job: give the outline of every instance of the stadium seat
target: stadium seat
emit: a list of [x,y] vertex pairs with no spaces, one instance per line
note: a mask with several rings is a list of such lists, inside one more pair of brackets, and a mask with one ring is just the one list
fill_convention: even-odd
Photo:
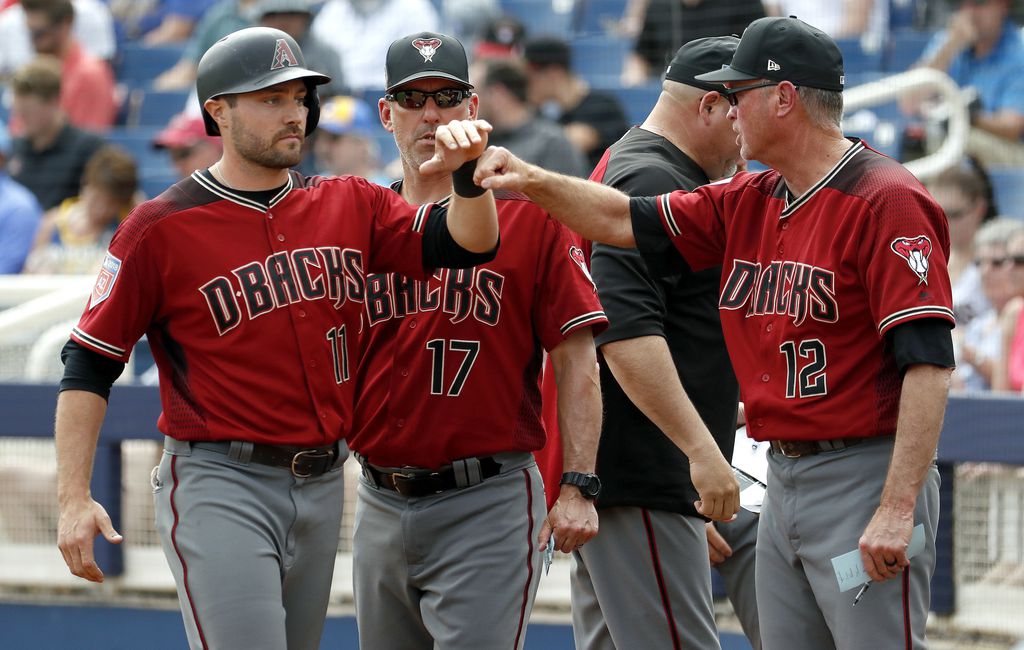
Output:
[[651,84],[631,88],[614,86],[604,88],[619,99],[626,114],[627,121],[630,126],[642,123],[656,102],[661,92],[661,83]]
[[631,41],[627,39],[613,36],[592,36],[571,40],[572,64],[574,72],[592,84],[611,87],[618,84],[620,78],[623,62],[628,54],[631,47]]
[[132,88],[148,88],[153,79],[163,72],[175,65],[180,58],[184,48],[180,45],[153,47],[144,47],[137,43],[127,42],[122,45],[116,60],[115,70],[118,81]]
[[859,38],[847,38],[836,40],[843,55],[844,71],[848,75],[878,71],[882,69],[883,49],[872,50],[866,49]]
[[500,7],[505,14],[513,16],[523,24],[528,37],[547,35],[553,35],[568,39],[573,12],[570,2],[563,0],[501,0]]
[[172,117],[184,109],[189,98],[189,91],[160,91],[136,89],[129,94],[127,104],[126,125],[130,127],[162,127],[167,124]]
[[572,22],[572,30],[577,36],[582,37],[607,34],[607,24],[615,22],[622,18],[627,3],[626,0],[576,0]]
[[906,29],[893,32],[887,50],[883,59],[883,70],[892,73],[904,72],[919,60],[932,36],[933,32],[918,30]]
[[1018,167],[993,167],[988,170],[993,187],[997,207],[1001,215],[1024,219],[1024,168]]

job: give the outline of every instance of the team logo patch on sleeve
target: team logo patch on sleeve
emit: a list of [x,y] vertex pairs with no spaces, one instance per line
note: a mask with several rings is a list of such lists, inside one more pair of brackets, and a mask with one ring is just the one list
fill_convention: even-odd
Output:
[[918,284],[927,284],[927,276],[929,268],[929,258],[932,251],[932,245],[928,237],[922,235],[912,238],[902,237],[894,240],[890,246],[892,251],[904,259],[919,279]]
[[108,251],[104,259],[91,294],[90,302],[89,306],[90,310],[109,297],[122,265],[122,261],[114,256]]
[[596,285],[593,280],[587,264],[586,257],[583,250],[576,246],[571,246],[569,250],[569,256],[571,260],[577,264],[590,282],[593,287],[595,292],[597,291]]

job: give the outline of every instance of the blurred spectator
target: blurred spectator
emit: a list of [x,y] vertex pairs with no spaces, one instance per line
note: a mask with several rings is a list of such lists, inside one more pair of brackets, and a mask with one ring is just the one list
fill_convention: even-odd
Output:
[[[971,102],[971,130],[968,142],[968,151],[987,164],[1024,164],[1024,77],[1024,38],[1009,16],[1009,0],[961,0],[958,10],[951,15],[947,29],[937,34],[926,49],[921,61],[922,65],[947,72],[963,88],[971,88],[976,99]],[[905,100],[902,105],[913,113],[921,110],[920,97]]]
[[191,88],[195,82],[196,70],[200,58],[214,43],[224,36],[240,29],[253,26],[255,21],[254,8],[259,0],[219,0],[205,12],[193,32],[178,63],[157,77],[152,84],[156,90],[181,90]]
[[202,117],[181,113],[172,118],[168,125],[154,138],[153,144],[154,148],[167,150],[173,165],[181,178],[191,175],[193,171],[206,169],[218,160],[223,152],[221,138],[207,135]]
[[215,0],[109,0],[110,9],[121,26],[124,37],[130,40],[141,40],[146,46],[156,46],[183,42],[190,37],[203,14],[214,4]]
[[346,83],[354,91],[377,90],[384,88],[385,57],[390,43],[408,34],[424,31],[437,31],[440,27],[440,20],[436,10],[430,0],[328,0],[313,21],[311,32],[334,47],[339,53]]
[[381,170],[379,145],[373,136],[380,127],[377,115],[370,106],[361,100],[347,96],[338,96],[329,100],[323,105],[313,147],[318,173],[327,176],[353,175],[362,177],[381,185],[387,185],[391,179]]
[[331,77],[331,83],[317,87],[321,98],[344,92],[346,86],[339,56],[334,47],[328,44],[334,41],[325,41],[311,32],[310,28],[314,15],[313,0],[258,0],[254,9],[257,16],[259,25],[281,30],[292,36],[298,43],[302,51],[307,67]]
[[970,166],[952,168],[942,173],[929,184],[929,191],[944,210],[949,224],[951,250],[948,262],[948,267],[953,293],[953,306],[958,328],[966,326],[971,320],[985,311],[989,306],[981,289],[981,276],[975,263],[974,238],[980,225],[997,215],[997,207],[994,203],[992,186],[985,171],[976,160],[970,158]]
[[82,190],[78,197],[68,199],[45,214],[36,236],[35,244],[25,264],[24,273],[55,274],[85,274],[97,271],[116,228],[135,205],[138,180],[136,163],[128,153],[115,146],[104,146],[88,161],[82,179]]
[[[87,52],[99,59],[108,61],[113,58],[116,48],[114,21],[108,6],[99,0],[72,0],[75,18],[72,27],[75,38]],[[15,4],[0,12],[0,78],[9,77],[26,64],[35,56],[23,7],[19,4]]]
[[621,82],[629,87],[660,79],[674,54],[682,45],[692,40],[705,37],[731,35],[740,35],[749,23],[766,15],[761,0],[649,0],[641,21],[641,28],[634,49],[624,64]]
[[954,334],[957,364],[952,379],[953,388],[964,390],[987,390],[992,387],[995,371],[1003,350],[1002,334],[999,315],[1013,296],[1013,286],[1011,282],[1011,266],[1007,260],[1006,242],[1015,232],[1024,231],[1024,222],[1007,218],[996,218],[987,221],[979,229],[974,239],[975,265],[979,270],[980,288],[984,295],[988,307],[964,325],[958,321]]
[[[502,13],[500,3],[496,0],[441,0],[439,8],[443,19],[443,33],[457,37],[465,43],[474,43],[485,32],[492,21],[500,17]],[[439,6],[435,1],[435,7]]]
[[820,0],[764,0],[765,9],[770,15],[783,16],[795,15],[836,39],[859,38],[866,48],[874,51],[879,49],[886,41],[889,22],[889,0],[844,0],[840,2],[824,2]]
[[1006,263],[1010,268],[1010,279],[1014,294],[1000,315],[1004,355],[1002,354],[993,378],[993,389],[998,390],[1009,390],[1019,393],[1024,391],[1024,230],[1019,230],[1009,237],[1006,246]]
[[539,115],[527,99],[528,78],[521,65],[512,61],[492,60],[485,63],[481,76],[473,79],[480,97],[480,117],[489,121],[494,128],[488,139],[490,145],[505,147],[515,155],[527,161],[556,172],[577,176],[586,176],[590,170],[583,156],[567,138],[559,125]]
[[492,59],[503,59],[520,56],[526,35],[525,28],[521,22],[512,16],[500,16],[487,22],[479,39],[473,49],[473,62]]
[[56,206],[64,200],[79,194],[80,181],[87,161],[104,144],[100,137],[71,125],[60,106],[61,84],[60,62],[52,57],[39,57],[18,71],[12,82],[13,97],[12,114],[22,125],[22,135],[14,140],[8,168],[11,177],[32,191],[45,211]]
[[[72,33],[74,10],[70,0],[23,0],[22,5],[32,44],[37,54],[56,57],[61,63],[61,87],[60,104],[71,124],[89,130],[102,131],[110,127],[116,118],[118,103],[115,98],[115,82],[110,65],[85,51]],[[16,133],[20,132],[20,123],[14,129]]]
[[5,124],[0,119],[0,274],[14,274],[20,272],[28,253],[31,248],[34,235],[39,225],[41,210],[36,199],[29,190],[9,177],[5,170],[7,158],[11,151],[11,140]]
[[556,102],[561,112],[557,122],[563,125],[567,138],[585,155],[591,170],[598,163],[607,147],[616,142],[629,128],[624,112],[617,98],[608,92],[592,90],[587,82],[573,73],[570,48],[565,41],[552,37],[544,37],[529,40],[524,46],[524,57],[527,63],[530,102],[536,107],[550,101]]

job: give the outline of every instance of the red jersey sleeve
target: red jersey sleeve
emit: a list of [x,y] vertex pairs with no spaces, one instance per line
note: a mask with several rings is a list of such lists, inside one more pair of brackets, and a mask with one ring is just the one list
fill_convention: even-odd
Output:
[[361,179],[356,180],[371,197],[373,220],[372,245],[368,271],[393,271],[421,279],[425,277],[422,246],[424,228],[429,218],[437,218],[437,214],[444,210],[433,204],[415,206],[408,203],[396,192]]
[[574,242],[569,230],[548,216],[542,234],[541,253],[535,287],[537,295],[534,312],[534,327],[545,350],[552,350],[573,332],[582,327],[593,327],[596,334],[607,326],[607,319],[599,301],[588,267],[588,260],[583,250]]
[[861,239],[862,272],[872,316],[880,334],[884,334],[891,326],[921,318],[942,318],[953,324],[952,295],[947,263],[950,248],[948,227],[942,210],[920,185],[911,179],[912,186],[907,183],[890,184],[887,191],[877,193],[869,202],[870,217],[867,221],[866,236]]
[[72,338],[89,349],[126,363],[133,346],[147,330],[157,312],[163,291],[158,256],[150,244],[152,213],[152,203],[146,203],[136,208],[118,229],[112,239],[87,304],[78,324],[72,331]]
[[731,181],[724,181],[695,188],[693,192],[680,190],[654,197],[631,199],[631,211],[634,233],[639,249],[655,275],[662,276],[675,272],[665,253],[664,239],[665,235],[692,270],[699,270],[721,265],[725,251],[726,231],[725,217],[729,209]]

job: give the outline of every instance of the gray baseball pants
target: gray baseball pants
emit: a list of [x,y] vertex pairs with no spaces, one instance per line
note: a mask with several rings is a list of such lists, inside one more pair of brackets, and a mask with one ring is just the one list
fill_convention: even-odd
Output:
[[247,463],[220,453],[166,437],[164,454],[153,478],[157,530],[175,581],[189,645],[194,650],[318,650],[325,618],[338,544],[343,503],[343,453],[332,469],[316,478],[295,478],[288,469]]

